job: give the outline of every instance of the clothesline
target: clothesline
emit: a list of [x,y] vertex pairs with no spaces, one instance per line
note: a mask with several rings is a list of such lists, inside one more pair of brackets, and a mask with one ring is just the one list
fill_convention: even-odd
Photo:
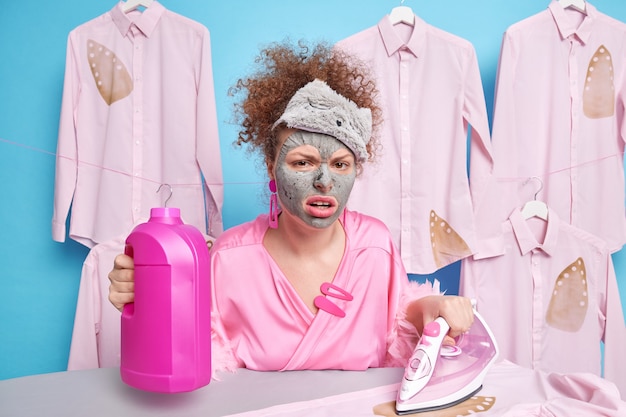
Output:
[[495,177],[496,182],[512,182],[527,181],[531,177],[536,177],[543,178],[560,173],[579,168],[591,165],[615,157],[620,157],[623,161],[624,153],[623,151],[620,155],[619,153],[609,155],[599,158],[581,163],[574,166],[564,168],[552,171],[547,172],[542,174],[532,174],[527,176],[521,177]]
[[[139,179],[156,184],[161,184],[164,182],[142,177],[137,177],[132,174],[95,164],[67,157],[59,156],[54,152],[6,139],[0,138],[0,142],[3,142],[9,145],[20,147],[35,152],[61,158],[97,168],[122,175]],[[624,154],[623,152],[620,154],[615,154],[609,155],[582,163],[577,165],[543,173],[544,174],[537,174],[521,177],[495,177],[496,182],[514,182],[527,181],[529,177],[536,177],[545,178],[562,172],[586,166],[615,157],[619,157],[623,160]],[[237,182],[209,183],[205,185],[263,185],[264,181],[251,181],[249,182]],[[188,186],[193,187],[204,185],[199,183],[167,183],[172,186],[182,187]]]
[[[80,164],[87,165],[107,171],[134,178],[160,185],[163,184],[163,181],[159,181],[139,176],[136,176],[128,173],[103,166],[83,161],[68,157],[59,156],[54,152],[17,142],[1,138],[0,141],[10,145],[23,148],[34,152],[52,156],[56,158],[58,157],[66,160],[75,161]],[[203,183],[176,183],[168,182],[168,185],[178,187],[195,187],[203,185],[261,185],[266,183],[262,181],[252,181],[248,182],[233,182],[211,183],[207,182]]]

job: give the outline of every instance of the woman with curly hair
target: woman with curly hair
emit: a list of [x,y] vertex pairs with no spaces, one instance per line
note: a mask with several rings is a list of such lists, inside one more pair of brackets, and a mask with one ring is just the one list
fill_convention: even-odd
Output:
[[[243,367],[259,370],[333,369],[362,370],[369,367],[404,366],[424,325],[439,316],[446,318],[451,327],[446,343],[454,343],[453,337],[469,329],[473,320],[471,304],[467,298],[441,295],[435,286],[410,282],[386,226],[380,220],[345,209],[354,182],[364,163],[375,158],[376,147],[375,133],[381,113],[376,103],[376,88],[364,65],[325,44],[318,44],[310,48],[305,44],[291,45],[285,42],[265,48],[257,58],[258,71],[238,81],[230,92],[241,99],[236,106],[236,114],[242,127],[236,142],[261,155],[266,166],[271,194],[269,213],[225,231],[215,242],[211,250],[213,371]],[[109,276],[111,283],[109,299],[119,309],[133,300],[133,260],[125,255],[119,255]]]

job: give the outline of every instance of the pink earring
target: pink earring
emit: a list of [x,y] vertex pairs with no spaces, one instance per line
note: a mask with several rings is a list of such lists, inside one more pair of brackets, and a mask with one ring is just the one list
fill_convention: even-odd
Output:
[[278,227],[278,206],[277,193],[276,195],[277,190],[276,183],[274,179],[269,181],[269,188],[271,192],[270,200],[269,219],[269,227],[275,229]]

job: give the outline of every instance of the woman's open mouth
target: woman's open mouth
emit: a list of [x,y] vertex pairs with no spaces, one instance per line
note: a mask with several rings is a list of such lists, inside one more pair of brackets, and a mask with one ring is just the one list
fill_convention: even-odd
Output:
[[313,217],[325,218],[331,216],[335,213],[337,205],[336,201],[333,197],[317,196],[308,197],[305,203],[305,210],[307,214]]

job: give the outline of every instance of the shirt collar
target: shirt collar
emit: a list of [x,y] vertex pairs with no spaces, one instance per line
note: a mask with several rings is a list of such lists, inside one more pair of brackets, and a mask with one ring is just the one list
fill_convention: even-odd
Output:
[[576,35],[583,44],[587,43],[591,34],[593,22],[597,16],[597,9],[587,1],[585,8],[586,15],[583,21],[577,29],[574,22],[570,19],[568,17],[563,7],[559,4],[557,0],[553,0],[548,7],[554,19],[562,39],[566,39],[572,35]]
[[385,15],[378,24],[379,31],[388,56],[392,55],[404,47],[417,57],[419,56],[422,49],[427,28],[427,24],[417,16],[415,17],[413,29],[409,41],[406,43],[400,38],[390,20],[388,15]]
[[509,218],[515,236],[522,255],[526,254],[530,251],[536,248],[540,249],[550,256],[554,254],[557,248],[558,234],[558,227],[559,219],[555,211],[549,208],[548,213],[547,226],[545,238],[543,243],[539,243],[527,224],[527,220],[523,218],[521,211],[517,209],[513,211]]
[[132,12],[128,14],[123,12],[122,8],[123,2],[120,1],[110,12],[113,21],[122,35],[123,37],[127,36],[132,26],[133,25],[137,27],[148,39],[156,27],[160,18],[166,9],[163,5],[156,1],[153,1],[151,5],[142,12],[138,14]]

